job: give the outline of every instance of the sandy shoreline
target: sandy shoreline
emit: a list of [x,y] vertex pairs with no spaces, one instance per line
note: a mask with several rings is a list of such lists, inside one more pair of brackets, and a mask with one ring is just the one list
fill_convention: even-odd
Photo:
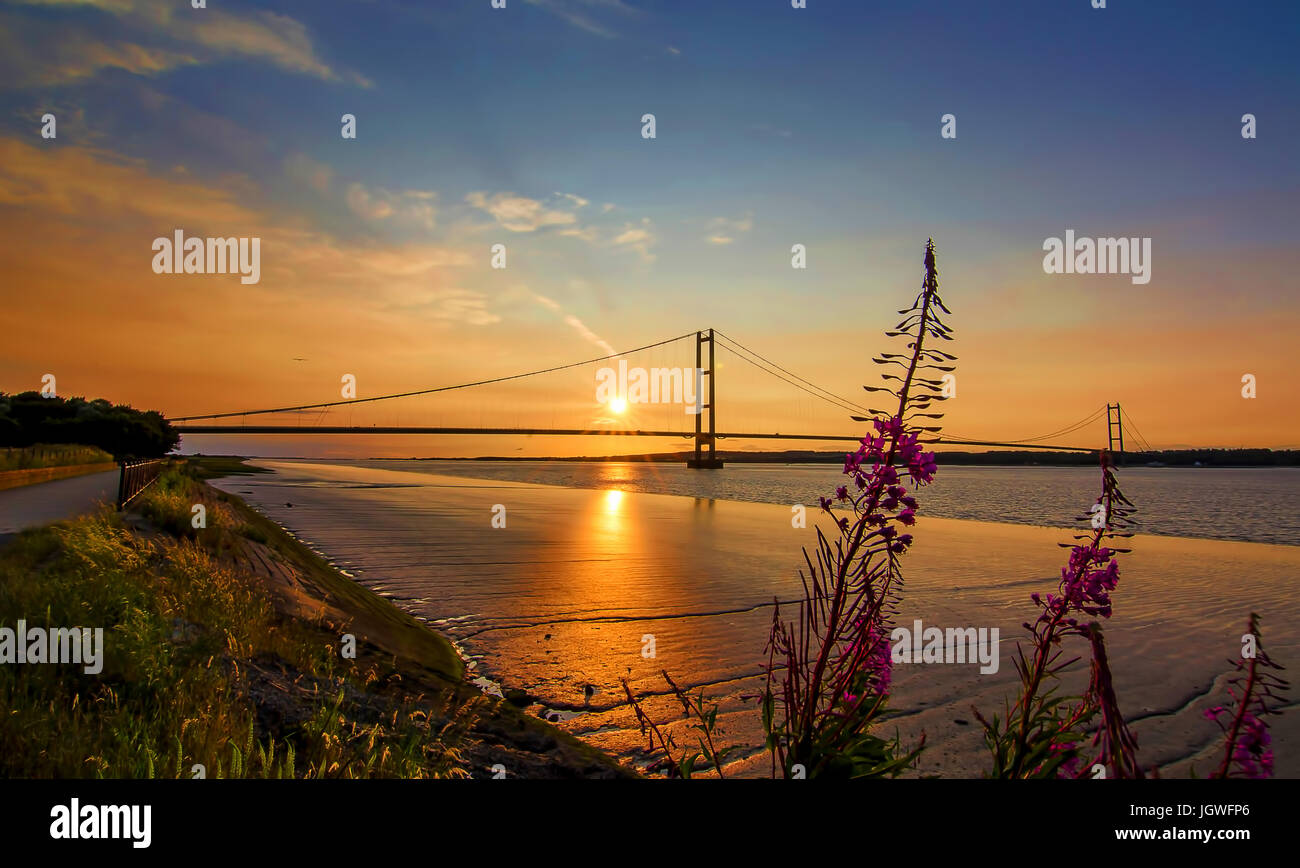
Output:
[[[626,676],[636,690],[663,690],[659,670],[666,668],[681,685],[703,685],[721,704],[728,738],[752,749],[735,771],[759,772],[767,767],[753,702],[773,600],[797,597],[801,546],[812,543],[814,530],[792,528],[790,507],[663,495],[570,489],[328,464],[258,461],[278,474],[221,480],[218,486],[240,496],[465,648],[483,671],[507,687],[527,690],[542,708],[565,711],[562,726],[612,754],[629,755],[641,744],[617,681]],[[1166,776],[1185,777],[1190,763],[1203,775],[1219,738],[1200,712],[1224,698],[1224,683],[1248,613],[1262,614],[1265,644],[1275,660],[1290,668],[1300,646],[1294,578],[1300,565],[1300,547],[1168,537],[1137,536],[1122,563],[1114,617],[1104,624],[1121,705],[1138,735],[1141,761]],[[901,664],[896,668],[891,721],[906,741],[927,733],[922,771],[955,776],[978,775],[985,765],[981,735],[969,706],[996,713],[1016,680],[1010,656],[1032,610],[1029,593],[1054,589],[1069,534],[1054,529],[933,518],[920,520],[906,566],[907,585],[897,621],[943,627],[998,627],[1002,641],[999,670],[984,676],[971,664]],[[1300,720],[1292,710],[1272,722],[1278,777],[1300,777]],[[662,720],[676,717],[668,702],[651,700],[648,708]],[[493,527],[494,506],[505,506],[506,527]],[[653,636],[656,657],[643,657],[646,636]]]

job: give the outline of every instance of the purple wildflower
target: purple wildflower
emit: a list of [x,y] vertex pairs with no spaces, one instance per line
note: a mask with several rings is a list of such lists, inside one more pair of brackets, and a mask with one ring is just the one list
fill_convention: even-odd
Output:
[[1288,682],[1272,673],[1283,668],[1271,660],[1263,648],[1258,625],[1258,616],[1252,613],[1248,623],[1248,634],[1254,637],[1254,655],[1236,662],[1238,675],[1231,680],[1228,692],[1233,704],[1229,707],[1217,706],[1204,711],[1204,716],[1218,725],[1225,735],[1224,755],[1219,767],[1212,777],[1223,778],[1234,776],[1258,779],[1272,777],[1274,761],[1271,739],[1264,717],[1278,712],[1268,703],[1281,701],[1278,694],[1289,687]]

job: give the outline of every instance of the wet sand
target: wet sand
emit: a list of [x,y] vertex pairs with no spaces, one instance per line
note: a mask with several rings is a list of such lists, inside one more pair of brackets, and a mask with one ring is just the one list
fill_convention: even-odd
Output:
[[[627,676],[635,691],[664,692],[663,668],[683,687],[703,686],[719,703],[727,741],[741,746],[732,773],[764,774],[768,763],[755,704],[773,598],[791,602],[799,596],[800,546],[813,544],[817,512],[810,508],[808,529],[792,528],[790,507],[626,492],[581,490],[338,465],[258,460],[277,474],[223,479],[218,487],[239,495],[358,578],[453,639],[481,673],[506,688],[524,689],[538,700],[537,711],[612,754],[635,756],[642,742],[617,680]],[[1141,762],[1166,776],[1205,775],[1217,761],[1218,729],[1200,714],[1225,698],[1225,682],[1249,611],[1262,614],[1264,643],[1275,660],[1293,669],[1300,643],[1295,623],[1300,547],[1140,535],[1122,560],[1114,617],[1104,624],[1119,700],[1138,737]],[[982,737],[969,706],[997,713],[1015,685],[1014,644],[1034,611],[1028,594],[1055,589],[1069,533],[1052,529],[934,518],[919,520],[897,623],[945,627],[998,627],[1002,636],[999,672],[982,676],[978,664],[898,664],[888,726],[908,741],[927,734],[922,772],[975,777],[986,767]],[[1292,702],[1287,713],[1272,722],[1278,777],[1300,777],[1300,719]],[[677,719],[680,708],[661,694],[645,707],[658,720]],[[505,528],[492,527],[495,505],[505,506]],[[1082,688],[1087,668],[1081,665],[1067,686]],[[656,657],[642,656],[652,635]]]

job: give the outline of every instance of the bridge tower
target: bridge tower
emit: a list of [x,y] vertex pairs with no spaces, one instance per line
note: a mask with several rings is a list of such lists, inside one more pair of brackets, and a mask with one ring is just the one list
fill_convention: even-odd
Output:
[[1112,405],[1107,403],[1108,445],[1108,450],[1118,466],[1123,464],[1124,452],[1123,429],[1120,405],[1118,402]]
[[[715,348],[714,330],[710,328],[706,337],[703,332],[696,332],[696,368],[701,374],[697,377],[696,400],[700,412],[695,414],[694,457],[687,460],[687,468],[700,469],[718,469],[723,467],[723,461],[716,457],[716,403]],[[708,369],[703,369],[703,346],[708,343]],[[704,402],[704,378],[708,379],[708,402]],[[708,414],[707,434],[703,426],[703,415],[706,410]],[[701,450],[707,445],[707,454]]]

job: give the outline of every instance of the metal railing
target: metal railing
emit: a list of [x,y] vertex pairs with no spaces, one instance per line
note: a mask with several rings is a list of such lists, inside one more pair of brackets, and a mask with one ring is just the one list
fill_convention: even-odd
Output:
[[163,459],[154,459],[130,462],[121,462],[120,467],[119,489],[117,499],[117,509],[120,510],[156,481],[165,463]]

